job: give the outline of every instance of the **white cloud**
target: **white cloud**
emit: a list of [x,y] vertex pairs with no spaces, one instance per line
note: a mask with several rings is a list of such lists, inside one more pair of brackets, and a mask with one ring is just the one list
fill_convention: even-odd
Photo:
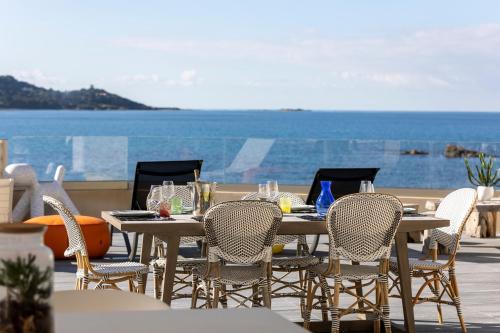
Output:
[[123,82],[129,84],[156,84],[172,86],[181,86],[186,87],[196,85],[202,83],[203,79],[200,77],[195,69],[186,69],[180,73],[178,78],[175,79],[163,77],[162,75],[158,74],[143,74],[123,75],[118,77],[117,81]]
[[198,81],[197,74],[196,70],[192,69],[190,69],[182,72],[180,76],[180,81],[181,85],[188,86],[190,86],[197,83]]
[[[500,24],[483,24],[475,26],[441,29],[420,30],[405,34],[368,38],[358,38],[314,37],[314,31],[302,36],[276,41],[262,40],[180,40],[149,37],[133,37],[117,40],[116,44],[123,47],[163,52],[188,58],[199,59],[199,55],[203,54],[204,59],[229,62],[235,60],[245,61],[250,66],[257,66],[263,63],[281,66],[293,66],[290,76],[298,65],[310,70],[319,70],[324,73],[342,73],[340,79],[374,84],[412,88],[422,88],[428,85],[438,89],[481,87],[490,87],[497,83],[500,72],[498,61],[500,54]],[[181,73],[181,80],[171,80],[170,84],[189,85],[195,84],[196,80],[184,79]],[[184,75],[196,77],[196,73],[187,71]]]

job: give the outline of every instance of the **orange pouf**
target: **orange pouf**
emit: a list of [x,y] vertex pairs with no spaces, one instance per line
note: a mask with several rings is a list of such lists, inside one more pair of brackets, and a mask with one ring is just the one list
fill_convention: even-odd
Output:
[[[106,254],[110,246],[110,237],[108,225],[104,220],[94,217],[77,215],[75,217],[81,228],[84,236],[88,252],[89,258],[101,258]],[[44,244],[53,250],[55,259],[65,259],[64,252],[68,246],[68,239],[65,227],[62,218],[58,215],[50,215],[32,218],[23,223],[47,225],[47,230],[44,237]]]

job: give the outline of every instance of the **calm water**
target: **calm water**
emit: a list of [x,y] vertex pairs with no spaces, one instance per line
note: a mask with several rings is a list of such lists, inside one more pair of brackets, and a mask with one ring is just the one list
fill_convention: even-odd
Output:
[[[500,156],[500,113],[418,112],[289,112],[267,111],[0,111],[0,137],[9,139],[10,162],[27,162],[33,164],[42,179],[50,179],[57,164],[64,164],[67,169],[66,179],[80,180],[105,179],[131,179],[137,160],[169,160],[191,158],[204,159],[203,176],[220,182],[233,183],[256,183],[273,177],[286,184],[309,184],[318,167],[381,167],[375,185],[397,187],[452,188],[467,185],[462,159],[448,159],[443,156],[444,147],[450,143],[458,143],[472,149],[480,149]],[[428,156],[402,156],[399,151],[414,148],[429,152]]]

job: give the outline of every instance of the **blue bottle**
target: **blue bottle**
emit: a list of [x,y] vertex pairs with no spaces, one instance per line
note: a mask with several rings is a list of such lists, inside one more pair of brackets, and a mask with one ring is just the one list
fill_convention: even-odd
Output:
[[320,181],[321,187],[321,192],[316,201],[316,207],[317,213],[319,217],[325,217],[328,210],[331,205],[334,201],[334,199],[333,195],[331,191],[331,181]]

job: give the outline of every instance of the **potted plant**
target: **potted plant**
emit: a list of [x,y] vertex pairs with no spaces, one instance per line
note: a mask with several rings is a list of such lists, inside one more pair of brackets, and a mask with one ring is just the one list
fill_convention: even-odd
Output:
[[469,163],[469,161],[466,157],[464,160],[468,175],[470,183],[477,186],[478,198],[479,201],[483,201],[490,200],[494,195],[495,187],[500,180],[498,173],[498,169],[494,169],[494,159],[491,155],[487,161],[484,153],[480,153],[478,157],[479,157],[479,165],[475,164],[475,173]]

